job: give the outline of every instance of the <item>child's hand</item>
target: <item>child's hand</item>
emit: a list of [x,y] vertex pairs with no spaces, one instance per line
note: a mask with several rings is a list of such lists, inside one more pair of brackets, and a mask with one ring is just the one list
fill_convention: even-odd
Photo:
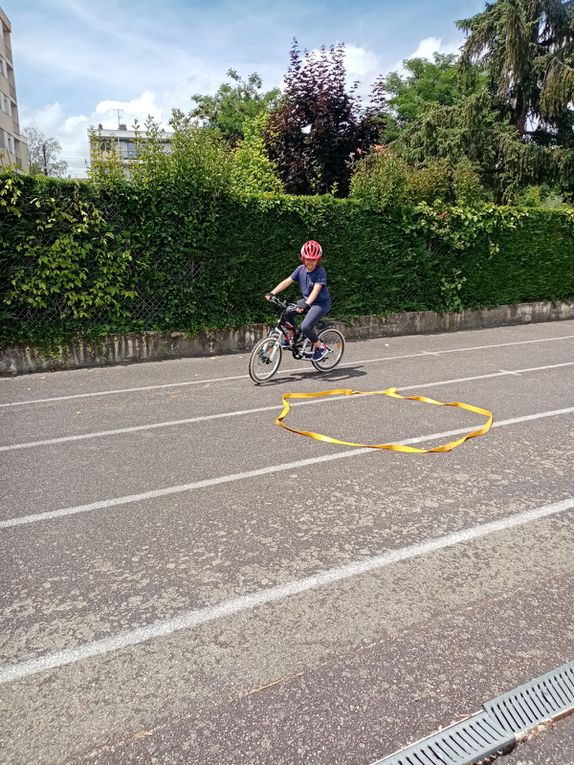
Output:
[[270,292],[265,294],[265,298],[268,302],[274,296]]

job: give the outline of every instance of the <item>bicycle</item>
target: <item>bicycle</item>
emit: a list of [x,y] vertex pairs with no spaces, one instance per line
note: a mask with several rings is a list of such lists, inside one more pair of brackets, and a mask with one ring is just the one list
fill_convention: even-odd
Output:
[[287,350],[291,351],[294,359],[301,360],[310,360],[314,368],[320,372],[326,372],[335,368],[340,362],[344,352],[345,344],[345,339],[342,333],[334,327],[332,323],[319,321],[316,326],[320,342],[327,347],[328,352],[320,361],[311,360],[313,353],[311,341],[307,338],[295,327],[293,339],[289,335],[290,327],[286,326],[285,315],[287,310],[295,306],[274,296],[269,301],[282,310],[276,324],[265,338],[257,342],[252,351],[249,363],[249,375],[256,384],[270,380],[277,371],[281,362],[283,349],[282,343],[288,344]]

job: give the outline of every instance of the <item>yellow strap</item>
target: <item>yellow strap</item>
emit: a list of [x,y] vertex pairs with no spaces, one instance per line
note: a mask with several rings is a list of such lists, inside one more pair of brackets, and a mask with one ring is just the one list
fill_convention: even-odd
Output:
[[[349,389],[337,389],[313,393],[286,393],[282,395],[283,410],[274,423],[291,432],[329,443],[357,447],[412,453],[448,452],[470,439],[486,434],[489,430],[493,422],[493,414],[489,410],[461,402],[442,402],[422,396],[403,396],[399,394],[397,388],[387,388],[387,390],[362,392]],[[466,434],[461,438],[443,445],[426,449],[422,449],[406,445],[390,443],[380,444],[363,444],[342,440],[315,432],[299,430],[286,425],[283,421],[291,408],[289,399],[302,399],[319,398],[328,396],[379,395],[381,394],[404,400],[411,400],[441,406],[453,406],[486,416],[487,420],[483,426]]]

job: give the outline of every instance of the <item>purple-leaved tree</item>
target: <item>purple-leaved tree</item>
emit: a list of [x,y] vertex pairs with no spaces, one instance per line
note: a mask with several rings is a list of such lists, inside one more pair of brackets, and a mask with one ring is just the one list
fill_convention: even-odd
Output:
[[369,105],[365,107],[357,94],[358,82],[347,89],[345,64],[345,49],[342,43],[328,48],[323,46],[318,54],[306,51],[302,54],[295,39],[290,54],[290,65],[285,78],[285,88],[278,107],[272,111],[265,133],[265,141],[270,158],[275,162],[287,192],[295,194],[310,194],[333,193],[338,196],[347,196],[352,164],[381,139],[383,125],[382,116],[384,105],[383,79],[379,77],[372,88]]

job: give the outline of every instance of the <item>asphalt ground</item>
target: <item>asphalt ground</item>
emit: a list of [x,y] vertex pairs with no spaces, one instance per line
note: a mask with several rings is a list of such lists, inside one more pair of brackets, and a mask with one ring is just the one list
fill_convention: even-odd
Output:
[[[269,384],[255,387],[247,375],[247,356],[194,359],[0,379],[0,616],[0,762],[11,764],[107,763],[297,763],[366,765],[476,710],[484,701],[574,658],[574,321],[348,343],[342,367],[320,376],[308,364],[284,357],[280,374]],[[336,446],[293,435],[275,426],[283,392],[348,388],[369,392],[393,386],[403,394],[466,402],[494,411],[493,430],[447,454],[412,455]],[[295,402],[287,424],[363,443],[410,440],[423,449],[454,439],[485,420],[470,412],[377,396]],[[507,758],[516,765],[574,764],[573,722],[566,719]]]

